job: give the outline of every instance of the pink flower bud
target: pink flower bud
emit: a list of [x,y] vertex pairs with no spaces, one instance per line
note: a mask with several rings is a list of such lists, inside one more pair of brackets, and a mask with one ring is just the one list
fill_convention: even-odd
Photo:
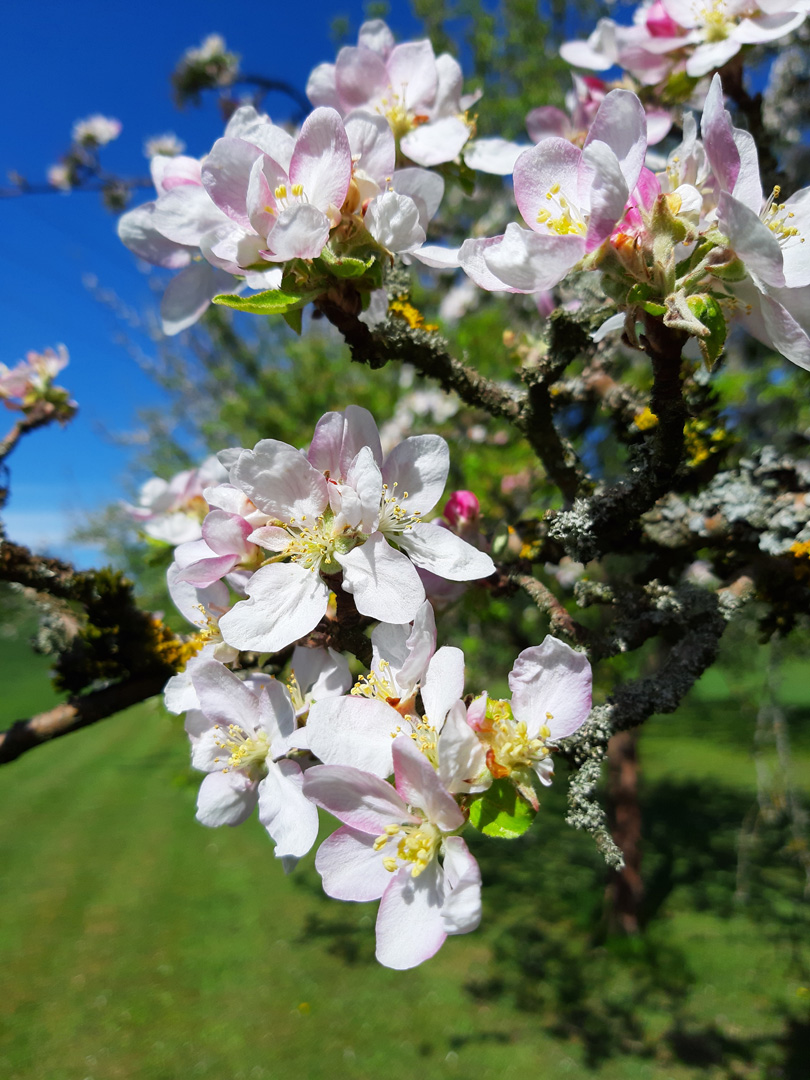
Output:
[[443,511],[444,517],[455,528],[460,528],[477,519],[480,512],[480,504],[475,494],[469,491],[460,490],[454,492],[448,500]]
[[679,36],[682,32],[681,28],[671,17],[660,0],[656,0],[650,8],[645,21],[647,29],[652,37],[665,38]]

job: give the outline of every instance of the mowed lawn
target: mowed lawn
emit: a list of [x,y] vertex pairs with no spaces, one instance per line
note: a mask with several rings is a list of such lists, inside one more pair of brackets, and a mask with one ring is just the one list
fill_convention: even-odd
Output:
[[[697,806],[678,804],[678,792],[716,794],[727,782],[704,764],[703,753],[724,768],[729,782],[726,812],[745,811],[754,797],[753,766],[744,746],[664,729],[642,746],[660,807],[668,807],[689,872],[667,891],[650,932],[657,947],[670,949],[667,980],[684,986],[675,997],[642,992],[634,1004],[652,1038],[636,1054],[626,1044],[615,1053],[580,1034],[594,1018],[568,1009],[566,1022],[536,999],[545,974],[561,979],[545,952],[535,973],[518,958],[519,977],[500,979],[498,964],[522,949],[517,935],[564,900],[551,930],[572,941],[601,903],[603,885],[591,842],[564,825],[563,783],[544,807],[545,819],[533,838],[508,845],[480,844],[486,883],[483,931],[449,941],[435,959],[412,972],[389,972],[373,962],[373,905],[342,905],[322,898],[310,856],[286,879],[257,820],[235,829],[207,830],[193,820],[198,775],[190,771],[183,727],[152,702],[39,749],[0,770],[0,1076],[5,1080],[139,1080],[293,1078],[384,1080],[451,1077],[603,1077],[607,1080],[775,1077],[797,1080],[807,1007],[796,946],[769,935],[758,914],[695,901],[695,886],[714,866],[703,805],[690,841],[689,818]],[[39,667],[4,672],[20,691],[8,694],[2,726],[20,713],[35,678],[43,707],[50,701]],[[668,818],[650,822],[649,858],[657,873],[670,856]],[[589,994],[622,996],[635,968],[610,971],[610,987],[590,986]],[[721,824],[727,844],[716,858],[729,860],[740,818]],[[532,859],[536,877],[510,883],[509,871]],[[594,971],[604,971],[604,948],[587,955]]]

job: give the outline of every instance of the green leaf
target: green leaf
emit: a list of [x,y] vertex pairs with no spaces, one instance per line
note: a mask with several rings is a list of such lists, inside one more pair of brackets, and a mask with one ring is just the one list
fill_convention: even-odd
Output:
[[302,316],[303,314],[301,306],[295,308],[289,309],[282,313],[282,316],[285,321],[296,334],[300,336],[302,332]]
[[708,367],[713,366],[723,349],[727,334],[727,327],[721,306],[715,297],[709,294],[700,294],[687,297],[687,304],[690,310],[700,322],[707,332],[697,338],[705,361]]
[[514,785],[507,779],[495,780],[488,790],[475,797],[470,806],[470,823],[479,831],[488,836],[509,839],[517,838],[527,831],[534,820],[535,812],[524,799],[520,797]]
[[241,311],[260,314],[282,314],[293,309],[303,307],[306,303],[320,294],[320,290],[314,290],[310,289],[302,292],[278,289],[271,289],[247,297],[243,297],[233,294],[221,294],[213,297],[213,303]]

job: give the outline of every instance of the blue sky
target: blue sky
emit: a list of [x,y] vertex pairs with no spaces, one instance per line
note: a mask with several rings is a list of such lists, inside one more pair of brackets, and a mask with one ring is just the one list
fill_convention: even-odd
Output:
[[[306,4],[224,4],[206,0],[142,0],[136,5],[115,5],[97,0],[41,0],[29,5],[12,4],[4,16],[4,62],[0,70],[0,94],[6,103],[0,163],[4,180],[10,169],[20,172],[32,183],[44,182],[46,169],[67,147],[74,120],[99,112],[122,120],[122,136],[103,153],[104,166],[123,175],[146,175],[143,138],[169,130],[177,133],[196,157],[205,154],[223,129],[212,97],[204,108],[178,112],[171,101],[169,75],[182,51],[212,32],[223,33],[230,48],[242,56],[242,69],[290,81],[303,90],[310,68],[335,56],[329,30],[334,15],[347,15],[356,29],[364,14],[361,0],[311,0]],[[30,350],[64,342],[72,359],[61,380],[80,404],[79,416],[64,429],[47,429],[29,436],[11,456],[12,496],[4,515],[11,538],[93,563],[93,553],[67,550],[64,539],[83,512],[117,500],[128,461],[127,449],[114,445],[108,435],[134,430],[138,408],[160,402],[159,392],[115,339],[121,328],[113,314],[95,299],[84,283],[89,275],[137,311],[155,303],[143,275],[115,235],[115,219],[102,208],[96,195],[81,193],[24,196],[0,201],[0,225],[4,238],[0,256],[3,308],[2,363],[13,364]],[[389,23],[401,39],[413,35],[416,27],[407,4],[394,2]],[[283,118],[285,98],[267,99],[273,117]],[[134,200],[147,201],[147,191]]]

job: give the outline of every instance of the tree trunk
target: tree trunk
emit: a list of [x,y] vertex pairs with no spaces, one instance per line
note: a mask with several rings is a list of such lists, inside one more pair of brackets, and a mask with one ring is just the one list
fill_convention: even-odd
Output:
[[608,746],[608,797],[612,823],[612,836],[626,859],[624,869],[614,872],[607,890],[607,910],[608,924],[611,931],[630,935],[638,933],[640,928],[640,910],[644,890],[641,872],[641,810],[638,797],[638,761],[637,752],[638,728],[614,734]]

